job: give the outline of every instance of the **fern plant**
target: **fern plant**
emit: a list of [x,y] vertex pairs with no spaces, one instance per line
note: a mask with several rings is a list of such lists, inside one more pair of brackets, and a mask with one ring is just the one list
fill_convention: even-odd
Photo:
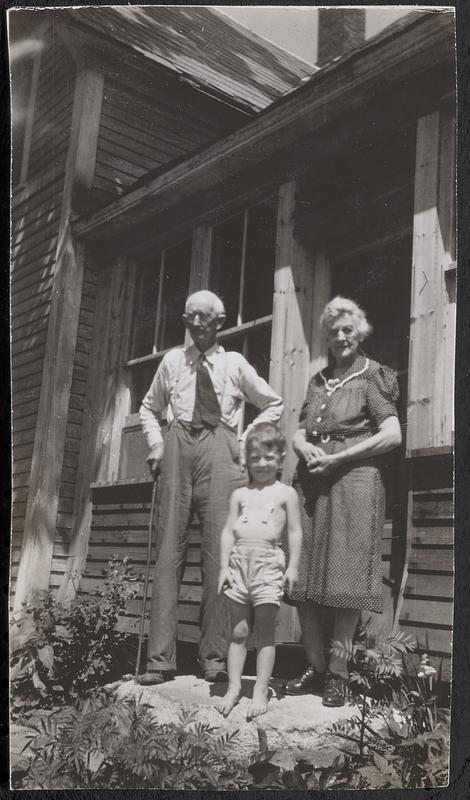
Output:
[[424,654],[418,669],[414,668],[407,655],[414,652],[416,645],[410,636],[400,631],[391,632],[375,631],[370,622],[359,629],[356,641],[332,642],[332,652],[348,660],[350,667],[350,683],[351,701],[358,705],[358,711],[349,720],[332,725],[331,733],[347,741],[350,747],[356,748],[357,770],[374,787],[419,787],[443,785],[446,777],[449,739],[449,713],[436,707],[436,697],[432,690],[435,671]]
[[119,700],[102,690],[75,705],[41,718],[39,722],[30,725],[31,732],[29,749],[33,756],[17,766],[13,778],[15,788],[48,789],[79,788],[163,788],[181,789],[242,788],[247,787],[249,777],[246,767],[230,758],[229,753],[235,733],[220,732],[206,723],[197,720],[195,711],[182,712],[171,724],[160,725],[153,718],[150,707],[133,698]]

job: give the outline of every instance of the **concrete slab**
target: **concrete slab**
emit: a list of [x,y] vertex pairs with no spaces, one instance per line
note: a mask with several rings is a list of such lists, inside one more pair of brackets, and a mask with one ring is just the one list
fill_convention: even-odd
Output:
[[357,711],[356,707],[328,708],[322,705],[321,698],[315,695],[305,695],[298,697],[283,696],[273,691],[267,713],[250,722],[246,717],[255,679],[251,677],[244,677],[242,699],[225,720],[214,707],[217,698],[225,693],[225,683],[210,684],[203,679],[185,675],[177,677],[173,680],[162,685],[151,687],[142,687],[129,680],[116,686],[118,698],[135,697],[141,702],[148,704],[155,719],[162,724],[175,722],[183,710],[193,710],[195,719],[206,722],[222,731],[238,732],[234,744],[234,755],[246,757],[259,749],[259,728],[265,732],[269,749],[282,752],[285,760],[289,753],[301,756],[303,752],[308,752],[311,759],[313,752],[320,750],[328,743],[324,733],[334,723],[347,718]]

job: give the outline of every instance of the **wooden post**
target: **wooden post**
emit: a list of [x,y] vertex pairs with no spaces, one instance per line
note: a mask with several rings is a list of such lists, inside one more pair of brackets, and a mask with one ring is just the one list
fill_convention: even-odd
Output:
[[314,263],[314,276],[311,333],[310,348],[310,375],[314,374],[325,367],[327,365],[328,355],[326,340],[320,328],[320,317],[325,306],[331,298],[331,266],[325,254],[322,250],[318,250]]
[[[297,427],[298,417],[308,383],[310,367],[310,342],[313,296],[314,269],[303,246],[294,237],[294,222],[296,183],[292,180],[280,187],[278,209],[272,333],[270,383],[283,397],[285,402],[285,411],[283,423],[284,432],[289,443]],[[285,463],[284,480],[291,480],[295,461],[293,450],[289,448]]]
[[[209,288],[210,266],[212,243],[212,225],[206,224],[202,224],[193,229],[189,286],[188,295],[200,290]],[[185,331],[185,348],[191,345],[192,341],[188,331]],[[180,312],[183,313],[183,308]]]
[[107,336],[107,371],[109,375],[109,384],[106,388],[106,392],[113,398],[113,410],[110,431],[110,440],[108,450],[108,462],[107,473],[104,479],[108,481],[115,481],[118,477],[122,432],[129,411],[130,401],[130,392],[128,376],[125,365],[129,357],[129,343],[132,329],[133,313],[133,303],[135,279],[135,264],[127,264],[125,257],[120,257],[114,266],[111,293],[111,306],[110,323]]
[[[275,267],[270,382],[274,389],[283,396],[285,403],[283,429],[288,443],[288,447],[282,479],[289,483],[292,477],[296,459],[290,444],[293,435],[297,427],[299,411],[303,402],[309,377],[311,320],[313,301],[313,264],[309,261],[306,251],[294,237],[294,220],[296,193],[296,182],[292,180],[281,186],[279,191],[276,245],[276,263]],[[296,611],[289,606],[281,605],[276,633],[277,641],[298,641],[300,634]]]
[[39,592],[48,588],[50,575],[64,448],[66,428],[79,316],[85,257],[83,245],[77,245],[73,240],[70,229],[73,189],[78,178],[82,186],[91,187],[95,165],[97,140],[103,88],[103,76],[89,70],[83,70],[78,73],[75,87],[71,129],[56,257],[56,262],[41,387],[25,522],[25,528],[14,603],[14,610],[19,609],[24,601],[31,599]]
[[418,120],[416,152],[411,309],[408,402],[406,451],[408,456],[433,448],[452,445],[453,417],[452,411],[453,403],[454,319],[455,309],[454,299],[449,289],[448,272],[453,260],[453,207],[455,191],[453,172],[455,154],[452,114],[436,111]]
[[204,289],[209,289],[210,263],[212,243],[212,225],[207,224],[203,224],[196,227],[193,232],[189,288],[189,294]]

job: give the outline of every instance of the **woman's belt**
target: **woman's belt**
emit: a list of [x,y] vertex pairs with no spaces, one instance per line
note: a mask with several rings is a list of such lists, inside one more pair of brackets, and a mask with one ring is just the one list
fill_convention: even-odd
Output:
[[325,444],[331,441],[343,442],[349,439],[358,437],[371,436],[371,430],[363,430],[361,431],[339,432],[326,432],[307,435],[307,441],[314,444],[320,443]]

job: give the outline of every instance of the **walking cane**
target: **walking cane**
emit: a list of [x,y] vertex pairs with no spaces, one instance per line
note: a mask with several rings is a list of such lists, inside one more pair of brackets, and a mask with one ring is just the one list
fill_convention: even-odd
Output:
[[143,641],[145,622],[145,617],[147,601],[147,596],[153,540],[153,532],[156,508],[156,504],[158,481],[158,474],[154,480],[153,484],[151,505],[148,529],[147,554],[146,568],[143,592],[140,626],[134,682],[138,684],[138,679]]

